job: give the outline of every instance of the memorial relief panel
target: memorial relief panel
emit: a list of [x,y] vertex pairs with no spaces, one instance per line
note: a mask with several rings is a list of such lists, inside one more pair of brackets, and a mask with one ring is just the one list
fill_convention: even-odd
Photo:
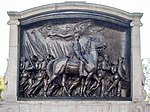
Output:
[[18,98],[26,99],[31,98],[35,99],[38,98],[63,98],[86,99],[91,98],[96,99],[127,100],[131,99],[131,60],[131,42],[130,27],[128,21],[127,23],[119,24],[113,21],[118,21],[122,19],[114,20],[112,17],[108,22],[106,18],[99,19],[92,17],[83,17],[78,16],[75,18],[69,15],[68,17],[50,18],[33,22],[31,22],[25,24],[22,20],[19,27],[20,43],[18,79]]

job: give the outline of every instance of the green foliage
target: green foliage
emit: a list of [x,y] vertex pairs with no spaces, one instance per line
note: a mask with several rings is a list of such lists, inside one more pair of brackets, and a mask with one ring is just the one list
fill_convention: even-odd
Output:
[[0,76],[0,100],[1,98],[1,93],[4,89],[4,81],[2,76]]
[[150,104],[150,93],[148,93],[145,100],[147,102]]
[[149,103],[150,103],[150,58],[146,58],[148,59],[143,59],[142,62],[142,68],[145,78],[145,84],[144,88],[146,91],[147,95],[145,101]]

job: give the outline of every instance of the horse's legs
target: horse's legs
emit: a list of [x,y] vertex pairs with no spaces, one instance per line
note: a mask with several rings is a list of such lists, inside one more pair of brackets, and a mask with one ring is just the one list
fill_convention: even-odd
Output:
[[89,90],[92,90],[90,91],[97,89],[99,85],[100,82],[97,76],[95,74],[93,77],[95,80],[94,84],[91,86]]
[[80,92],[80,96],[83,96],[84,94],[84,90],[85,80],[83,76],[79,78],[81,78],[81,83]]
[[76,88],[80,81],[80,78],[77,78],[76,82],[72,84],[68,91],[69,96],[72,96],[72,91]]
[[66,74],[64,73],[62,77],[62,82],[63,90],[63,94],[66,93],[67,93],[68,96],[70,96],[70,95],[67,90],[65,85],[66,79]]

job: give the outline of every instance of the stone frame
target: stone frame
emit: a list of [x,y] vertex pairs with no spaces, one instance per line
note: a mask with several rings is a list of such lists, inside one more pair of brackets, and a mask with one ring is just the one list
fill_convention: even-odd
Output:
[[[85,111],[89,108],[89,112],[93,112],[92,107],[99,109],[105,110],[107,112],[116,112],[116,108],[118,112],[123,112],[122,108],[123,109],[125,109],[125,112],[131,111],[136,112],[145,112],[144,108],[145,106],[143,94],[144,94],[143,85],[143,77],[141,65],[140,38],[140,26],[142,26],[142,24],[140,20],[143,14],[141,13],[132,13],[126,12],[122,10],[106,6],[95,4],[91,4],[83,2],[67,2],[63,3],[53,4],[41,6],[30,9],[20,12],[14,12],[12,11],[8,12],[10,19],[7,24],[10,25],[9,51],[9,57],[8,66],[6,74],[6,78],[8,82],[7,86],[7,90],[5,92],[5,99],[7,110],[9,112],[19,112],[22,110],[27,109],[26,111],[28,112],[31,104],[33,107],[30,112],[34,111],[35,108],[39,106],[39,105],[43,107],[45,109],[39,109],[40,112],[43,111],[41,112],[47,111],[52,108],[52,110],[61,111],[63,107],[64,111],[71,111],[70,109],[76,109],[80,111]],[[107,13],[105,14],[113,15],[120,18],[124,18],[124,19],[132,22],[130,22],[131,30],[131,78],[132,82],[131,83],[131,87],[132,101],[78,101],[67,101],[69,100],[64,101],[60,100],[61,101],[54,100],[50,101],[36,101],[36,103],[33,101],[18,101],[17,98],[17,84],[18,80],[17,76],[18,72],[18,67],[19,61],[18,63],[19,45],[19,30],[18,26],[20,25],[20,19],[22,20],[29,17],[43,13],[51,11],[59,11],[61,10],[81,10],[96,11],[102,13]],[[75,108],[71,105],[76,105],[77,107]],[[57,108],[57,106],[61,107],[60,109]],[[65,105],[70,105],[67,107],[65,107]],[[48,105],[52,105],[49,108]],[[82,109],[86,107],[86,109]],[[14,87],[11,86],[14,85]]]

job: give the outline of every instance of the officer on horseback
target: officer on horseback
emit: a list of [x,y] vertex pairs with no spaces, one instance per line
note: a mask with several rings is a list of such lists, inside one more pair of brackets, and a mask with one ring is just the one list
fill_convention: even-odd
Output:
[[80,37],[80,33],[79,32],[75,32],[74,37],[73,48],[76,58],[80,60],[79,69],[80,76],[84,76],[83,72],[83,68],[84,64],[88,63],[86,59],[84,57],[81,50],[81,45],[79,41]]

